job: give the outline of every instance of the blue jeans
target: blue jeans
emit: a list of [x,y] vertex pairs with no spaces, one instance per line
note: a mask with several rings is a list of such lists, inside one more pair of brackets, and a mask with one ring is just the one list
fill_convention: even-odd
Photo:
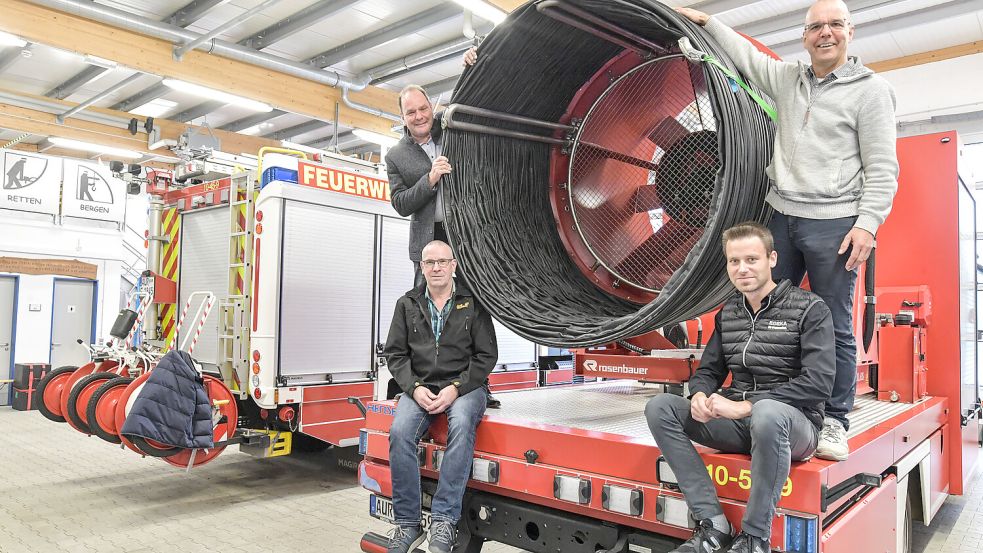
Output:
[[831,311],[835,337],[836,371],[831,397],[825,404],[825,416],[838,420],[847,430],[849,426],[847,415],[853,408],[856,390],[857,360],[857,349],[853,328],[854,291],[858,272],[844,269],[852,249],[841,255],[837,253],[842,240],[853,227],[856,217],[824,220],[787,216],[776,211],[769,225],[778,255],[777,267],[772,272],[774,281],[787,279],[800,286],[804,275],[808,273],[811,290],[823,299]]
[[[476,431],[485,411],[487,395],[484,388],[479,388],[457,398],[446,411],[448,422],[448,434],[447,445],[440,467],[437,491],[433,499],[431,509],[432,520],[448,522],[455,526],[460,517],[464,492],[471,474]],[[395,522],[401,526],[419,526],[421,519],[421,477],[418,462],[417,447],[421,438],[437,415],[430,415],[409,395],[403,393],[398,400],[396,412],[390,431],[390,456]]]

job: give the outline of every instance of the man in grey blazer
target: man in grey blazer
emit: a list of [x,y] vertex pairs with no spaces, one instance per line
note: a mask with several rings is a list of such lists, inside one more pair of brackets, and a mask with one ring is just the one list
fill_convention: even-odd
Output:
[[[409,256],[415,271],[414,287],[419,287],[425,283],[421,267],[422,249],[429,243],[435,240],[449,242],[443,225],[444,213],[440,188],[442,177],[452,171],[450,162],[442,153],[441,141],[442,135],[441,114],[434,114],[433,107],[425,90],[417,85],[408,85],[399,93],[399,108],[405,126],[403,139],[389,150],[385,157],[393,207],[402,216],[411,218],[409,245]],[[487,403],[490,408],[498,407],[501,403],[489,393]]]
[[440,114],[435,116],[429,99],[423,88],[416,85],[408,85],[399,94],[399,107],[405,126],[403,139],[386,154],[386,163],[391,192],[392,205],[400,215],[411,217],[409,245],[409,256],[415,270],[415,287],[423,283],[420,265],[422,250],[425,245],[434,240],[447,241],[443,226],[444,217],[440,187],[441,177],[451,172],[450,162],[442,155]]

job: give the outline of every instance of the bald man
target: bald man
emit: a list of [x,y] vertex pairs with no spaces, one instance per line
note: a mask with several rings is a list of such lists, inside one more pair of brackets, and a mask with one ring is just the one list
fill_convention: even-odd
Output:
[[825,417],[816,456],[833,460],[845,460],[849,453],[846,433],[849,427],[847,415],[853,406],[856,387],[856,343],[853,331],[853,299],[858,267],[865,262],[874,247],[876,231],[890,212],[897,188],[898,164],[896,153],[895,94],[890,85],[846,51],[855,33],[846,4],[839,0],[821,0],[813,4],[805,15],[802,40],[811,63],[779,61],[759,51],[753,44],[715,18],[690,8],[676,8],[677,12],[704,28],[720,44],[743,74],[775,101],[778,115],[773,158],[766,172],[773,182],[766,200],[775,211],[769,226],[774,238],[779,263],[774,272],[775,280],[787,279],[799,284],[807,272],[811,290],[821,297],[831,310],[835,333],[836,371],[832,394],[825,407]]

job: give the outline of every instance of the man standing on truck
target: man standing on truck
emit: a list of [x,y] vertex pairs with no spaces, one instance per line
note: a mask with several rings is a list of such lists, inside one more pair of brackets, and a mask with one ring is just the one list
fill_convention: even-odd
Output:
[[[776,284],[771,273],[779,258],[769,229],[757,223],[746,222],[724,231],[722,239],[728,275],[738,292],[725,301],[715,318],[715,328],[703,353],[699,367],[689,382],[689,399],[664,392],[646,404],[646,419],[657,444],[674,474],[698,525],[692,537],[676,549],[675,553],[712,553],[724,550],[737,553],[769,553],[771,528],[779,497],[789,473],[791,460],[805,460],[814,454],[834,377],[833,324],[829,309],[821,298],[784,280]],[[721,452],[751,454],[751,485],[741,533],[734,539],[732,527],[724,515],[714,485],[692,440]],[[733,379],[730,387],[717,392],[730,373]]]
[[390,432],[390,460],[395,527],[390,535],[388,553],[405,553],[417,547],[425,538],[421,525],[421,482],[417,449],[421,438],[437,415],[446,414],[448,424],[447,443],[441,463],[437,490],[432,502],[429,552],[450,553],[456,541],[456,527],[460,518],[464,493],[471,471],[476,429],[486,409],[485,381],[497,362],[498,353],[495,332],[490,315],[463,284],[453,278],[457,263],[448,244],[433,240],[422,249],[421,266],[426,283],[408,292],[397,302],[384,353],[391,373],[403,392],[399,399]]
[[[443,176],[451,172],[451,163],[442,153],[442,140],[441,113],[436,114],[425,90],[417,85],[407,85],[398,95],[398,106],[405,125],[403,139],[386,154],[386,163],[388,178],[391,188],[391,202],[394,208],[402,217],[410,216],[409,258],[414,265],[415,277],[414,286],[423,285],[424,279],[420,264],[423,246],[434,240],[446,241],[447,237],[444,228],[444,211],[440,188]],[[488,407],[495,408],[501,403],[486,391]]]
[[857,268],[867,260],[875,245],[875,234],[892,208],[899,169],[896,152],[895,94],[889,83],[846,52],[855,34],[848,8],[842,0],[818,0],[807,11],[802,38],[811,64],[783,62],[761,52],[753,44],[718,20],[694,9],[676,8],[679,13],[705,29],[729,55],[738,69],[775,101],[778,115],[772,162],[766,170],[773,183],[766,200],[776,210],[770,224],[779,258],[775,279],[789,279],[797,286],[808,272],[810,288],[826,302],[832,314],[835,335],[836,373],[831,396],[827,402],[817,457],[844,461],[850,452],[845,433],[849,427],[847,416],[854,404],[857,373],[856,346],[853,329],[853,305]]

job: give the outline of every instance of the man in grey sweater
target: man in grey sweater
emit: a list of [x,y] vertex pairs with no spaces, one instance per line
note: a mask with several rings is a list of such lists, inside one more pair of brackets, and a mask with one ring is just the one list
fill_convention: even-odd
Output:
[[769,226],[774,238],[779,261],[773,277],[799,283],[808,272],[810,287],[830,307],[834,325],[836,353],[836,374],[816,456],[839,461],[848,458],[847,432],[856,389],[856,343],[853,331],[853,299],[858,267],[866,261],[875,245],[874,236],[890,211],[897,186],[898,165],[896,153],[895,96],[891,86],[854,57],[847,57],[847,46],[855,34],[848,9],[841,0],[819,0],[810,7],[805,19],[803,42],[812,64],[782,62],[762,53],[746,39],[707,13],[680,7],[676,11],[703,28],[721,45],[745,76],[774,100],[778,115],[773,158],[767,172],[773,183],[766,200],[776,210]]

